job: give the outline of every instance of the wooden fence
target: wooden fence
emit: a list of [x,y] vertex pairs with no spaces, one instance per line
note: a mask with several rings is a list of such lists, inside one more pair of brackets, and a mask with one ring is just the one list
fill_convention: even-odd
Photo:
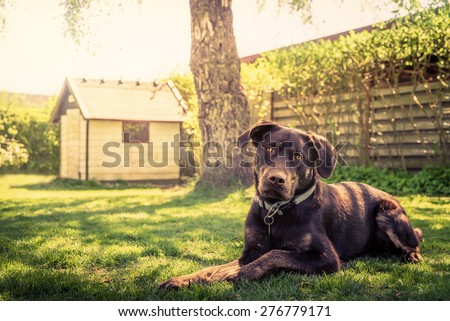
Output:
[[271,112],[271,119],[281,124],[305,130],[311,130],[328,138],[335,146],[342,147],[339,152],[343,160],[349,164],[372,164],[383,167],[394,167],[406,169],[420,169],[427,165],[431,166],[448,165],[450,158],[450,91],[449,84],[442,84],[437,82],[426,85],[403,85],[396,89],[388,88],[373,89],[368,93],[343,94],[330,97],[317,97],[307,101],[298,98],[285,99],[276,93],[272,93]]

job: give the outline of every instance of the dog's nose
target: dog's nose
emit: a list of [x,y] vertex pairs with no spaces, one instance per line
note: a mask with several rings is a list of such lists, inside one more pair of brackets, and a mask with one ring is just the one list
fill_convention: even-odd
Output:
[[271,175],[268,179],[273,183],[271,184],[284,185],[285,183],[285,178],[280,175]]

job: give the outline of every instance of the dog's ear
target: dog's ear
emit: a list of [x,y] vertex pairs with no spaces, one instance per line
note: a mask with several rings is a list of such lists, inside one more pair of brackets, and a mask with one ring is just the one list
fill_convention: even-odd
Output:
[[335,149],[332,145],[325,137],[315,134],[311,132],[307,132],[308,135],[313,146],[313,160],[320,176],[324,178],[329,178],[333,172],[337,162],[337,153]]
[[246,131],[239,136],[238,139],[238,146],[241,148],[246,146],[251,139],[254,142],[258,141],[258,138],[261,138],[266,133],[274,127],[278,127],[280,126],[275,123],[263,120],[255,124]]

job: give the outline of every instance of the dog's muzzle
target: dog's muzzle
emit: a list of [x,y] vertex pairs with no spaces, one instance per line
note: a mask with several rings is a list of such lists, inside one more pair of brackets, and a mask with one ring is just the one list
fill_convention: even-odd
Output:
[[295,180],[295,176],[285,171],[276,168],[274,169],[270,169],[265,171],[260,179],[260,182],[258,187],[259,191],[263,196],[274,199],[286,200],[292,198],[293,194]]

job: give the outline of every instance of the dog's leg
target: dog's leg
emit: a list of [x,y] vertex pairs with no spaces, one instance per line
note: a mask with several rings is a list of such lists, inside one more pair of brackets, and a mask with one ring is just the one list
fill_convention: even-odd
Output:
[[281,250],[271,250],[256,260],[244,266],[242,266],[238,274],[238,279],[258,280],[269,274],[278,270],[288,270],[298,272],[305,274],[332,273],[338,271],[340,268],[340,261],[334,250],[324,252],[314,251],[297,252]]
[[160,285],[160,288],[165,289],[174,289],[188,286],[192,284],[200,283],[205,284],[210,284],[215,282],[224,281],[231,281],[235,280],[237,276],[240,269],[241,265],[237,259],[227,264],[206,268],[197,272],[187,275],[180,276],[171,278]]
[[402,252],[404,260],[415,264],[421,260],[419,245],[420,240],[423,236],[421,230],[417,228],[414,230],[402,207],[397,202],[390,200],[384,200],[379,205],[378,210],[375,216],[377,227],[376,235],[378,243],[380,243],[388,249],[394,247]]
[[204,284],[209,284],[221,281],[235,281],[239,279],[257,280],[262,278],[272,272],[283,269],[307,274],[328,273],[332,273],[340,270],[340,261],[334,251],[324,252],[312,251],[298,252],[279,250],[272,250],[245,266],[241,265],[238,259],[227,264],[206,268],[200,271],[190,274],[171,278],[160,285],[160,289],[175,289],[199,283]]

